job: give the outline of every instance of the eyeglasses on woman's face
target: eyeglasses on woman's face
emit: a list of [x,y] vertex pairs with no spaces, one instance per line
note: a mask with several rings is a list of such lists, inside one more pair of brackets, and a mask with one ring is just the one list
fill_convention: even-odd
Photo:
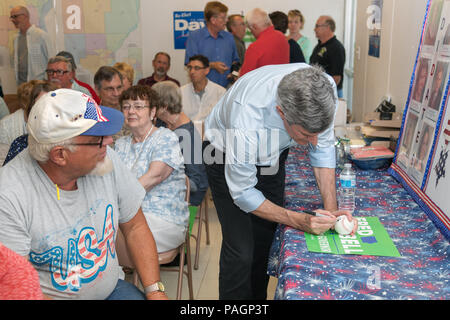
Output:
[[132,104],[126,103],[122,105],[122,110],[127,112],[131,110],[132,109],[139,112],[149,107],[148,105],[140,104]]

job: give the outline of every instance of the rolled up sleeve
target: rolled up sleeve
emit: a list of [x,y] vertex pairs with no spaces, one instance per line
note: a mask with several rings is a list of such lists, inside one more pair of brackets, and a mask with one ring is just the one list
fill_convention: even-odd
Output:
[[244,212],[251,212],[255,210],[264,202],[265,198],[261,191],[257,190],[255,187],[257,183],[257,178],[256,176],[257,170],[255,165],[245,165],[229,164],[225,166],[225,176],[229,190],[235,204]]
[[336,168],[336,158],[334,142],[335,138],[334,131],[334,125],[318,135],[318,144],[314,147],[309,145],[309,152],[310,162],[313,167]]

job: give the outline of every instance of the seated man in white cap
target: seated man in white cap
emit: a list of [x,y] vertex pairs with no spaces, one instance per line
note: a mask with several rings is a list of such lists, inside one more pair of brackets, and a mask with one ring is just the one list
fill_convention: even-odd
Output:
[[[43,292],[47,297],[57,299],[168,299],[160,282],[158,258],[154,240],[140,207],[145,191],[137,180],[120,161],[115,153],[108,145],[112,143],[112,135],[120,131],[124,119],[121,112],[107,107],[99,107],[91,97],[71,89],[60,89],[48,93],[39,99],[31,111],[27,125],[29,136],[29,147],[0,170],[0,242],[20,255],[26,256],[38,271]],[[115,241],[120,227],[144,288],[145,294],[129,283],[119,279],[118,257],[115,248]]]

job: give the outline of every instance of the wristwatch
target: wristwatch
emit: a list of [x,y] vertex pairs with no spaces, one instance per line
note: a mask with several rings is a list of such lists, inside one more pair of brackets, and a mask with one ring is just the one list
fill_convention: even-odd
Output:
[[144,293],[146,294],[151,293],[155,291],[165,292],[165,288],[162,282],[159,281],[155,283],[144,288]]

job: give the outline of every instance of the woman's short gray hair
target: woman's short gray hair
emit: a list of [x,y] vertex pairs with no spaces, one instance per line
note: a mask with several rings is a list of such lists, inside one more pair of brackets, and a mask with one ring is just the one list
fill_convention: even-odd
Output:
[[72,152],[76,151],[76,146],[72,144],[74,143],[74,138],[68,139],[64,141],[56,143],[50,144],[44,144],[37,142],[30,133],[28,136],[28,149],[31,157],[37,161],[45,163],[49,160],[50,153],[53,148],[59,146],[63,147],[67,149]]
[[171,81],[162,81],[153,85],[152,88],[158,95],[159,100],[158,104],[160,108],[167,108],[167,111],[172,114],[179,114],[182,110],[182,100],[181,91],[177,84]]
[[319,66],[312,66],[295,71],[285,76],[280,83],[278,87],[278,102],[283,112],[288,123],[299,125],[310,133],[319,133],[329,128],[333,121],[335,112],[336,99],[333,86],[330,80]]

